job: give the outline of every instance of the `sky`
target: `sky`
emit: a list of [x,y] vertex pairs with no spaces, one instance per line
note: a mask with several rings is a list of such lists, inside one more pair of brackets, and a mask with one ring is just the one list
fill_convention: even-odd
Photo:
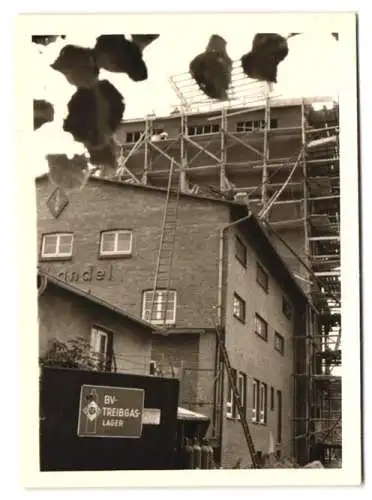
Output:
[[[143,118],[147,114],[167,115],[180,101],[169,83],[169,77],[188,72],[189,62],[198,54],[203,52],[212,32],[207,27],[191,37],[188,26],[184,26],[184,31],[178,27],[177,32],[167,31],[145,49],[144,58],[148,67],[148,79],[144,82],[133,82],[124,74],[116,74],[101,70],[100,78],[107,79],[114,84],[124,97],[126,107],[123,119]],[[338,71],[340,62],[338,43],[329,32],[313,32],[299,35],[288,40],[289,53],[286,59],[278,65],[278,82],[273,90],[284,98],[315,96],[330,96],[338,98]],[[32,56],[35,60],[34,78],[31,84],[34,98],[45,98],[55,105],[55,118],[53,124],[46,124],[35,132],[35,176],[45,172],[49,169],[45,159],[46,153],[66,153],[70,156],[84,152],[82,145],[75,143],[70,135],[62,132],[62,122],[67,113],[67,102],[76,89],[68,83],[63,75],[49,68],[63,46],[69,43],[90,47],[95,43],[95,34],[84,33],[70,36],[46,47],[41,55],[38,46],[32,44]],[[233,60],[239,59],[245,53],[249,51],[255,32],[239,31],[228,25],[225,29],[221,29],[217,32],[227,40],[227,52]],[[279,33],[285,36],[289,33]]]
[[[188,29],[183,33],[174,34],[168,33],[162,35],[145,49],[144,58],[148,67],[149,77],[147,81],[138,83],[131,82],[126,75],[102,72],[102,77],[108,77],[124,95],[126,103],[126,109],[124,118],[140,118],[154,110],[157,114],[167,114],[173,105],[178,104],[178,98],[170,86],[169,77],[182,73],[188,72],[189,62],[198,54],[204,51],[205,47],[212,32],[206,29],[204,33],[200,32],[191,38]],[[285,60],[280,63],[278,71],[278,84],[275,89],[285,96],[292,97],[337,94],[337,86],[338,42],[328,33],[312,34],[299,36],[289,39],[289,54]],[[233,28],[218,33],[227,40],[227,51],[233,60],[238,59],[245,53],[249,51],[255,32],[236,33]],[[87,35],[69,38],[74,43],[93,46],[94,37]],[[286,37],[289,33],[280,33]]]

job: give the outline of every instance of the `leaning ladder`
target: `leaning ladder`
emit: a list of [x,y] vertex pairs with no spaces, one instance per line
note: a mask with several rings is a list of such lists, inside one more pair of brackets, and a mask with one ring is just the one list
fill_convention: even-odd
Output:
[[251,456],[252,464],[253,468],[257,468],[256,457],[256,453],[254,444],[249,427],[244,409],[242,405],[237,385],[237,381],[233,374],[233,373],[225,343],[222,332],[220,327],[215,322],[215,327],[216,335],[220,350],[223,362],[226,368],[229,383],[233,393],[234,404],[238,412],[238,413],[247,445]]
[[[155,323],[159,326],[165,328],[167,323],[167,314],[169,299],[174,249],[177,224],[179,200],[180,196],[180,185],[178,177],[174,178],[174,160],[172,159],[170,168],[166,199],[163,212],[159,249],[155,267],[150,315],[149,314],[150,321]],[[157,292],[163,291],[162,296]]]

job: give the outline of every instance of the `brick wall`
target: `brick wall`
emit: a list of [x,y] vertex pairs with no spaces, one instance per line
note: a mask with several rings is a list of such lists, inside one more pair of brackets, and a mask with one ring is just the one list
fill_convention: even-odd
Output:
[[180,397],[179,402],[181,406],[191,410],[195,410],[197,406],[198,396],[197,386],[198,382],[198,374],[199,338],[199,334],[178,334],[169,336],[154,335],[152,346],[152,359],[156,362],[158,367],[164,371],[167,375],[171,375],[170,370],[174,369],[174,375],[180,378]]
[[215,379],[215,362],[216,340],[214,332],[200,332],[200,334],[195,334],[189,333],[164,336],[160,335],[154,335],[152,345],[152,359],[157,362],[157,366],[165,371],[168,376],[173,368],[175,376],[180,377],[180,405],[185,408],[201,413],[207,416],[211,419],[211,424],[208,430],[208,436],[210,436],[212,431],[212,427]]
[[[74,253],[71,261],[42,263],[52,273],[80,271],[92,266],[105,272],[105,279],[86,282],[80,280],[75,284],[127,310],[137,316],[141,315],[142,290],[152,288],[154,267],[158,248],[164,193],[130,186],[119,186],[109,182],[91,181],[81,192],[69,193],[71,203],[56,221],[45,206],[46,198],[53,188],[42,180],[38,185],[38,227],[39,243],[42,232],[71,230],[75,233]],[[215,374],[215,338],[213,333],[202,332],[212,326],[213,307],[217,304],[219,229],[230,221],[228,207],[221,203],[182,197],[179,210],[179,230],[177,234],[173,265],[172,288],[176,289],[178,303],[176,325],[179,332],[187,328],[201,329],[201,334],[172,334],[167,337],[153,336],[152,359],[162,361],[171,359],[171,365],[184,368],[180,403],[187,408],[212,416],[213,387]],[[226,327],[227,343],[233,367],[248,375],[247,401],[247,416],[252,414],[252,382],[255,377],[268,385],[268,400],[271,386],[282,391],[283,401],[283,453],[290,454],[292,431],[292,378],[293,368],[292,349],[293,323],[282,314],[282,293],[279,285],[270,278],[270,289],[267,295],[256,282],[256,266],[257,256],[249,246],[247,270],[235,258],[235,234],[232,229],[227,243],[228,257],[224,265],[226,305]],[[116,228],[133,229],[133,245],[131,258],[104,260],[98,259],[99,231]],[[224,467],[233,465],[240,456],[243,460],[243,465],[249,463],[249,456],[239,421],[225,419],[224,425],[223,446]],[[277,413],[268,409],[268,425],[251,424],[253,436],[257,449],[268,451],[271,433],[275,440],[277,431]],[[242,324],[232,315],[232,302],[234,290],[246,301],[246,323]],[[269,339],[266,343],[254,333],[254,317],[256,311],[269,323]],[[274,350],[274,333],[276,329],[285,339],[285,356]]]
[[[137,316],[142,316],[142,292],[152,288],[160,234],[162,214],[166,193],[98,181],[90,181],[82,191],[68,192],[70,203],[58,219],[54,219],[46,206],[46,200],[53,188],[47,181],[41,180],[38,184],[38,244],[40,249],[41,235],[48,232],[74,231],[74,246],[72,259],[59,262],[41,262],[41,266],[51,273],[69,281],[74,278],[73,284],[93,293]],[[221,203],[193,199],[181,198],[179,209],[178,225],[174,255],[171,287],[177,290],[177,307],[176,326],[182,328],[188,327],[201,328],[210,326],[211,312],[217,301],[219,227],[229,221],[228,208]],[[131,229],[133,233],[132,255],[128,258],[102,259],[98,255],[100,231],[110,229]],[[101,279],[96,279],[97,270]]]
[[101,327],[113,333],[113,349],[116,360],[118,372],[127,372],[139,374],[148,374],[151,349],[151,333],[140,325],[127,320],[119,315],[85,299],[75,295],[52,284],[48,284],[46,290],[39,298],[39,348],[40,354],[44,353],[51,338],[64,342],[77,337],[84,337],[89,343],[92,326]]
[[[251,422],[252,408],[253,378],[266,383],[268,398],[267,425],[252,423],[250,425],[256,448],[268,453],[271,435],[275,441],[277,434],[277,418],[276,403],[274,411],[270,411],[270,387],[275,389],[275,400],[277,390],[282,391],[283,408],[282,419],[282,449],[284,454],[291,454],[292,422],[292,409],[293,337],[293,321],[286,318],[282,312],[282,301],[283,293],[280,287],[269,274],[269,290],[267,294],[256,281],[256,264],[259,259],[253,250],[247,246],[247,265],[246,269],[235,257],[235,239],[236,231],[230,230],[228,240],[229,257],[227,275],[226,312],[226,343],[232,367],[247,375],[247,412],[248,422]],[[223,432],[224,466],[234,465],[240,456],[243,460],[243,464],[249,463],[249,453],[239,421],[226,418]],[[246,318],[244,324],[233,316],[233,296],[235,292],[246,302]],[[268,341],[266,342],[255,333],[255,312],[268,322]],[[285,339],[284,357],[274,349],[274,331],[279,332]],[[240,233],[239,238],[244,242],[244,238]],[[227,384],[224,392],[226,400]]]

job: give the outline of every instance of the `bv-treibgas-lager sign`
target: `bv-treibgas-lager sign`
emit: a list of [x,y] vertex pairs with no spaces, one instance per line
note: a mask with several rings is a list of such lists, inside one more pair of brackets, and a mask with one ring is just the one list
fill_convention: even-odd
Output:
[[83,385],[81,388],[78,427],[78,436],[83,437],[138,438],[142,435],[142,418],[144,403],[144,389],[103,386]]

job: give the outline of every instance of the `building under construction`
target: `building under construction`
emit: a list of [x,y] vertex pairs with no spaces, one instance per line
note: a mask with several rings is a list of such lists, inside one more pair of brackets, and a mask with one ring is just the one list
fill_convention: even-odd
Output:
[[[96,173],[78,193],[69,193],[69,203],[60,216],[53,218],[47,208],[51,185],[38,181],[38,229],[41,267],[62,279],[78,281],[77,285],[109,302],[164,329],[165,335],[154,335],[150,373],[180,377],[182,406],[208,415],[211,420],[211,438],[218,462],[227,468],[244,455],[242,465],[255,464],[254,451],[281,452],[303,463],[313,458],[330,459],[341,454],[341,352],[338,115],[338,103],[329,98],[286,100],[263,85],[245,77],[235,62],[228,102],[218,103],[205,98],[188,73],[169,79],[179,101],[170,116],[124,121],[115,136],[121,147],[116,171]],[[96,280],[86,281],[82,265],[100,266]],[[58,255],[60,236],[72,242],[66,255]],[[51,257],[45,250],[46,237],[56,242],[56,251]],[[235,230],[224,240],[226,228]],[[124,251],[116,248],[121,237]],[[241,426],[246,440],[236,428]]]
[[[171,77],[170,83],[178,97],[178,104],[169,116],[159,117],[150,114],[143,120],[126,120],[116,134],[121,147],[117,176],[125,182],[167,187],[172,163],[182,192],[242,201],[257,215],[272,241],[309,297],[311,306],[306,323],[306,333],[295,337],[295,385],[294,404],[296,409],[294,442],[300,456],[307,449],[308,457],[319,456],[319,450],[324,450],[328,458],[335,452],[338,457],[341,452],[341,376],[340,252],[339,114],[338,103],[331,96],[288,100],[273,92],[268,92],[266,84],[254,82],[247,79],[235,62],[228,103],[220,104],[205,97],[188,73]],[[307,400],[299,403],[306,392]]]

